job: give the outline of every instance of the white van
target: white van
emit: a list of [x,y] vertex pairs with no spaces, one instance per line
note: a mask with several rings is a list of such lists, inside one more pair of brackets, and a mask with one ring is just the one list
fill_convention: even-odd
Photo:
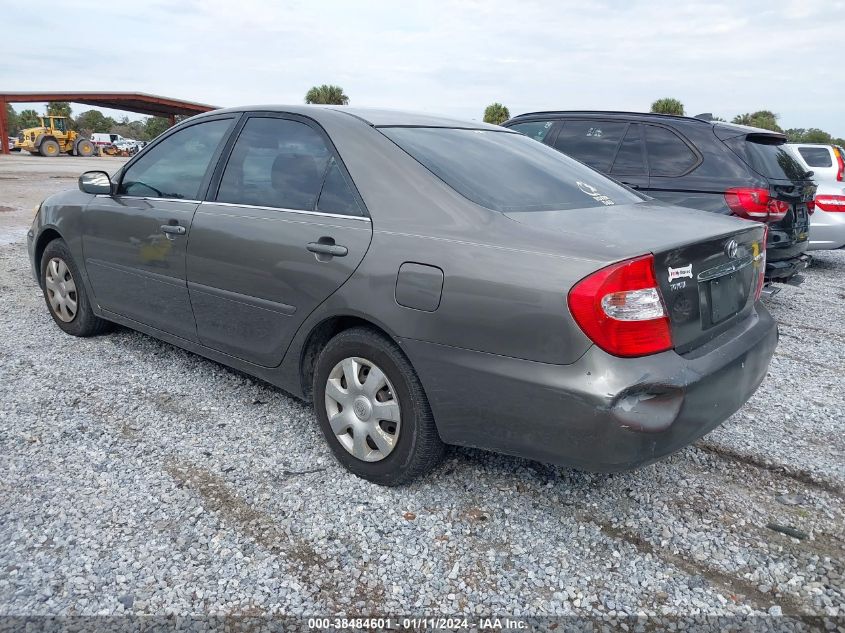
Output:
[[90,139],[93,144],[97,146],[102,146],[115,144],[122,141],[125,141],[124,137],[118,134],[104,133],[92,133]]

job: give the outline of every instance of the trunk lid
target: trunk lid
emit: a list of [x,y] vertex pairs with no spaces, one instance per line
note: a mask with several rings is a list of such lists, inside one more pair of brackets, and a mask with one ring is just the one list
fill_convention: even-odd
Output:
[[582,214],[569,211],[512,212],[504,215],[540,230],[560,232],[590,242],[598,253],[604,253],[603,265],[650,253],[654,256],[655,272],[671,324],[674,349],[679,353],[684,354],[707,342],[750,314],[754,304],[756,288],[765,262],[764,249],[765,228],[764,224],[654,203],[588,208]]
[[717,137],[753,170],[768,181],[769,194],[772,199],[784,202],[789,206],[789,210],[782,220],[770,222],[774,229],[772,246],[777,246],[778,241],[804,242],[809,238],[809,214],[808,203],[813,200],[816,188],[810,174],[785,145],[786,139],[783,134],[736,126],[719,125],[714,130]]

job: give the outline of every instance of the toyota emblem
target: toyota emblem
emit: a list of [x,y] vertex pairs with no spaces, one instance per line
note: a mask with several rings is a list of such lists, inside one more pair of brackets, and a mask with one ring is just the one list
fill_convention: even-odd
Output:
[[734,259],[737,255],[738,249],[738,245],[735,240],[731,240],[725,244],[725,253],[728,257]]

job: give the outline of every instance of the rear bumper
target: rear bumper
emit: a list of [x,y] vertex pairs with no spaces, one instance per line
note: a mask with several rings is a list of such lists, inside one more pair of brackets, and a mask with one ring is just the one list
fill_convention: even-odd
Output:
[[791,233],[781,231],[776,228],[770,228],[770,233],[767,245],[767,256],[766,279],[786,279],[793,276],[808,266],[811,259],[805,254],[809,247],[809,241],[804,231],[802,241],[795,241]]
[[687,356],[670,351],[643,358],[621,359],[593,347],[573,365],[551,365],[405,339],[401,342],[420,377],[431,404],[440,435],[448,443],[475,447],[593,471],[610,472],[634,468],[654,461],[693,442],[724,421],[747,401],[765,377],[778,337],[776,323],[760,303],[748,319]]
[[815,213],[811,216],[810,239],[809,250],[815,250],[837,249],[845,247],[845,212],[827,212],[820,210],[817,206]]

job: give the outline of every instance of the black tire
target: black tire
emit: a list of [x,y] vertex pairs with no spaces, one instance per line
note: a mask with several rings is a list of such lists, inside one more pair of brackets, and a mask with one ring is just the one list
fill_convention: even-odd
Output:
[[77,143],[76,148],[76,152],[78,156],[85,157],[89,157],[94,155],[95,151],[93,144],[87,140],[82,140]]
[[[403,485],[433,469],[442,459],[445,447],[437,431],[431,409],[418,377],[406,357],[397,345],[380,333],[365,327],[356,327],[342,332],[329,341],[317,359],[313,384],[314,407],[323,433],[335,457],[346,469],[360,477],[377,484],[387,486]],[[332,369],[343,360],[352,356],[369,360],[380,368],[394,388],[401,415],[401,425],[395,447],[380,461],[368,462],[354,456],[343,447],[331,428],[325,403],[327,382]]]
[[[42,290],[49,312],[58,326],[68,334],[80,337],[88,337],[100,334],[108,330],[112,324],[94,314],[85,290],[79,270],[68,247],[63,239],[57,239],[50,242],[46,247],[41,258],[40,269]],[[68,294],[76,303],[75,315],[68,322],[61,317],[51,303],[51,291],[48,287],[48,267],[55,258],[65,263],[76,290]],[[68,316],[66,312],[64,319]]]
[[47,139],[42,141],[39,147],[40,155],[49,157],[58,156],[61,152],[61,148],[57,141],[51,139]]

